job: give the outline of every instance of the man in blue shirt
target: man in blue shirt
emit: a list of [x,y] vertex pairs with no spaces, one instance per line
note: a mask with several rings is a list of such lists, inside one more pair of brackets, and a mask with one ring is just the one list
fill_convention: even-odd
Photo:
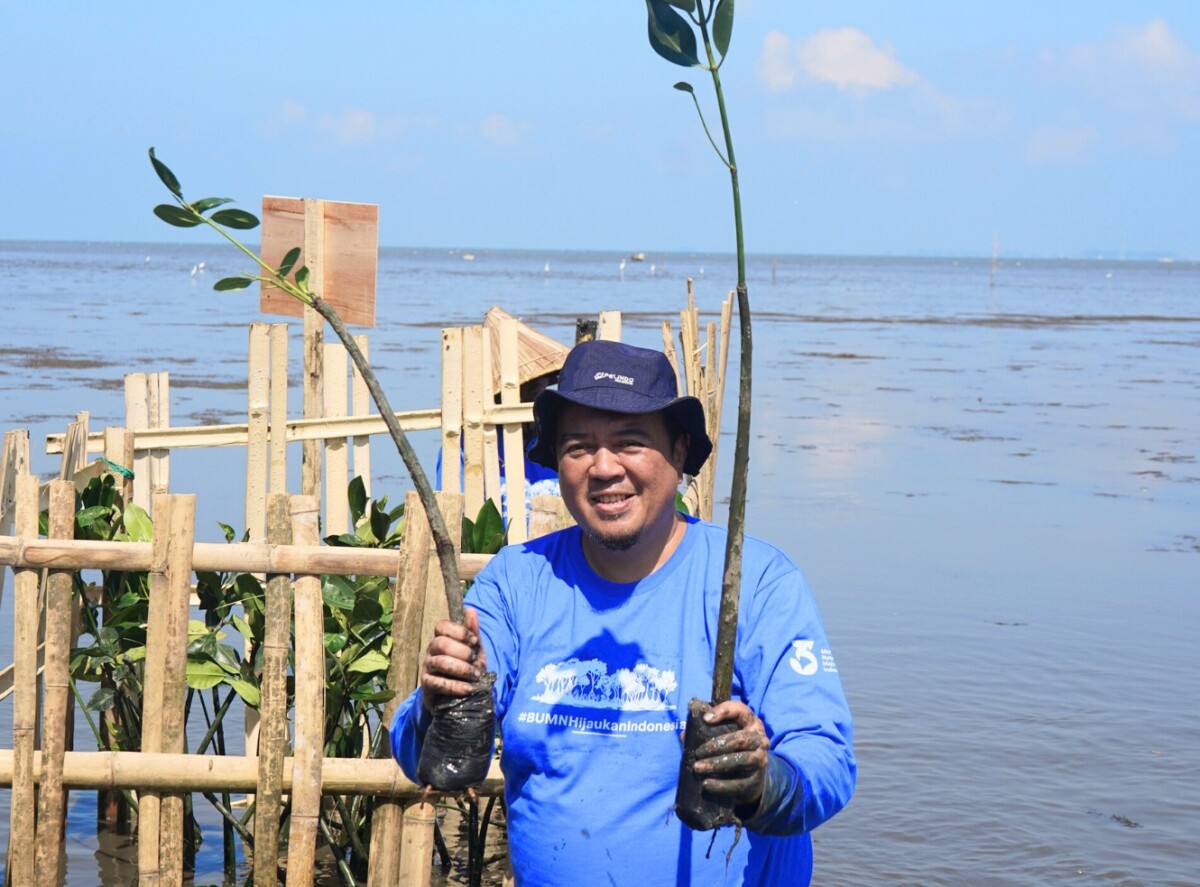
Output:
[[418,690],[400,707],[392,726],[393,754],[412,779],[429,721],[430,699],[465,695],[478,676],[491,669],[501,732],[511,859],[518,884],[805,885],[812,871],[811,831],[847,804],[855,782],[851,719],[821,620],[802,573],[782,552],[751,536],[744,539],[741,602],[732,699],[713,708],[712,723],[734,723],[737,729],[699,748],[695,770],[705,778],[704,792],[733,804],[748,833],[710,854],[710,835],[692,833],[672,812],[688,699],[709,695],[727,531],[679,513],[673,504],[683,474],[696,474],[711,451],[699,400],[678,396],[673,370],[661,352],[600,340],[577,345],[565,361],[557,390],[546,390],[534,403],[538,436],[529,458],[558,471],[563,498],[578,526],[501,551],[469,590],[466,625],[440,622],[425,655]]

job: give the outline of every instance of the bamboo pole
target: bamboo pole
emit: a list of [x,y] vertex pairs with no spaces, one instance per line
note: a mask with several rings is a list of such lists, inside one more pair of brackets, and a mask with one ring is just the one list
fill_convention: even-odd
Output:
[[287,484],[287,441],[288,337],[288,326],[280,323],[271,325],[269,336],[270,351],[269,420],[269,470],[268,493],[285,493]]
[[[524,432],[521,424],[510,423],[503,426],[503,440],[505,456],[505,486],[507,493],[508,541],[512,543],[525,542],[528,534],[524,448]],[[512,404],[520,403],[519,353],[517,321],[513,318],[505,318],[499,323],[500,381],[501,403]]]
[[[392,576],[396,572],[399,556],[395,550],[340,547],[311,547],[295,545],[197,543],[193,547],[193,564],[196,571],[269,573],[295,573]],[[149,571],[152,560],[152,543],[35,539],[0,536],[0,564],[17,568],[88,569],[117,569],[129,571]],[[461,578],[472,579],[490,559],[491,555],[458,553]]]
[[[352,438],[353,464],[353,476],[361,477],[368,499],[371,493],[370,441],[368,435],[358,435]],[[364,416],[370,414],[372,406],[368,387],[357,365],[352,363],[351,415]],[[367,336],[361,335],[353,337],[364,357],[369,358]]]
[[597,332],[597,338],[603,340],[620,341],[622,336],[622,316],[620,311],[608,310],[599,312]]
[[[259,763],[257,758],[238,755],[188,754],[96,751],[92,752],[67,752],[64,756],[62,771],[63,786],[68,789],[91,790],[102,788],[148,791],[253,792],[257,785]],[[407,780],[394,761],[383,759],[329,758],[324,761],[318,788],[321,794],[357,794],[410,801],[420,798],[425,788]],[[0,787],[12,786],[14,781],[14,750],[0,748]],[[503,791],[502,773],[494,762],[480,790],[481,794],[496,794]],[[282,790],[285,795],[293,791],[296,758],[284,758]],[[44,753],[34,751],[32,772],[34,783],[44,780]],[[436,799],[444,796],[435,792],[430,796]]]
[[[401,700],[407,697],[415,687],[421,654],[421,632],[429,572],[429,554],[432,548],[432,538],[417,492],[408,491],[405,502],[405,531],[400,549],[401,558],[396,577],[392,627],[392,641],[387,686],[397,694],[384,705],[383,724],[389,727]],[[380,800],[373,813],[368,876],[368,887],[392,887],[397,884],[400,872],[400,852],[404,809],[400,801]],[[381,755],[390,759],[390,749],[384,748]]]
[[[295,749],[288,849],[287,884],[291,887],[306,887],[313,882],[314,862],[319,819],[323,752],[325,669],[323,638],[323,610],[320,575],[304,575],[296,579],[294,585],[295,631]],[[292,529],[294,542],[302,546],[318,545],[318,501],[311,497],[297,497],[292,500]]]
[[[125,427],[135,433],[149,428],[148,382],[145,373],[132,373],[124,376],[125,416]],[[136,452],[132,468],[134,472],[133,501],[148,512],[150,508],[150,451]]]
[[[480,324],[463,329],[463,451],[464,455],[463,480],[464,507],[467,514],[473,518],[482,506],[485,494],[484,463],[484,394],[483,355],[484,349],[483,328]],[[443,467],[453,454],[443,452]],[[443,484],[444,489],[453,489]]]
[[[219,425],[206,425],[176,428],[150,428],[137,431],[135,445],[138,455],[155,449],[189,449],[248,445],[247,423]],[[285,428],[285,442],[321,441],[330,436],[355,436],[383,434],[388,431],[384,418],[378,412],[367,416],[351,416],[335,420],[323,417],[305,418],[287,421]],[[403,431],[433,430],[441,427],[441,407],[392,412]],[[485,417],[487,422],[529,421],[532,415],[531,408],[527,406],[511,408],[490,407]],[[65,444],[65,433],[46,434],[45,453],[62,454]],[[87,453],[96,454],[103,452],[103,433],[97,432],[87,435]]]
[[[325,517],[324,528],[326,534],[340,535],[349,531],[349,512],[347,498],[349,476],[347,439],[343,437],[326,438],[324,451],[325,465]],[[341,418],[346,416],[348,411],[347,370],[348,359],[345,347],[338,342],[324,344],[323,358],[324,364],[324,415],[329,418]]]
[[[161,750],[166,753],[182,753],[186,746],[185,728],[186,674],[190,585],[192,571],[191,556],[194,540],[195,495],[167,495],[171,515],[168,545],[166,616],[166,639],[164,653]],[[180,792],[163,795],[161,803],[159,866],[161,884],[182,885],[184,849],[184,797]]]
[[436,811],[432,804],[419,802],[407,808],[403,816],[402,845],[400,856],[400,875],[399,884],[403,887],[428,887],[431,881],[431,861],[434,848],[434,827],[436,823]]
[[[150,428],[165,428],[170,426],[169,393],[169,374],[166,371],[148,374],[148,403]],[[150,485],[152,493],[167,492],[169,488],[169,449],[159,448],[150,452]]]
[[[14,572],[14,644],[13,761],[10,805],[9,882],[18,885],[35,883],[35,788],[34,765],[37,709],[38,575],[37,569],[22,569]],[[14,496],[16,531],[20,536],[36,536],[38,531],[38,481],[36,476],[23,474],[14,479]]]
[[447,328],[442,330],[442,362],[441,455],[441,489],[461,490],[462,476],[460,460],[454,456],[462,451],[463,445],[462,355],[463,343],[463,328]]
[[266,323],[252,323],[249,327],[247,393],[247,445],[244,519],[250,542],[264,541],[266,520],[266,502],[270,393],[270,329]]
[[[304,369],[303,388],[303,414],[306,420],[323,416],[323,320],[316,310],[306,306],[303,313],[303,365]],[[304,236],[303,253],[306,266],[309,270],[309,284],[314,292],[324,292],[324,206],[322,201],[304,198]],[[301,490],[303,495],[320,497],[321,488],[321,445],[315,441],[305,442],[302,459]]]
[[[169,582],[168,567],[173,514],[167,495],[158,495],[153,501],[153,520],[152,555],[149,573],[149,602],[143,686],[141,751],[152,754],[163,753],[163,713],[169,602]],[[155,886],[160,884],[161,792],[156,790],[142,792],[139,798],[138,833],[138,862],[139,884]]]
[[[260,728],[258,740],[258,783],[256,788],[254,870],[254,884],[276,886],[277,878],[283,775],[288,733],[286,672],[290,640],[291,612],[290,576],[275,574],[268,577],[266,587],[263,671],[261,682]],[[291,544],[290,498],[281,492],[270,495],[268,507],[268,542],[280,544]]]
[[[46,595],[46,649],[43,675],[44,691],[43,720],[43,771],[37,806],[36,882],[40,885],[59,884],[62,861],[66,803],[62,771],[67,740],[66,733],[68,706],[72,705],[68,676],[71,628],[72,574],[67,570],[53,570],[48,574]],[[70,539],[74,533],[75,493],[73,482],[65,480],[51,481],[50,493],[49,535],[57,539]]]

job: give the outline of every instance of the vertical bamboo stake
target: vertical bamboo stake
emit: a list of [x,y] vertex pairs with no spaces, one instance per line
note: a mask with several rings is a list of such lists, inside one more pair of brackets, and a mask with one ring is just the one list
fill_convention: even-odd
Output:
[[[291,799],[292,804],[288,844],[287,887],[307,887],[313,883],[315,853],[321,798],[321,773],[323,746],[325,681],[321,581],[319,576],[300,576],[295,581],[295,743]],[[319,503],[314,497],[295,497],[292,501],[293,544],[317,546]]]
[[[464,478],[463,487],[465,512],[473,519],[483,504],[485,489],[484,475],[483,406],[484,391],[483,360],[484,346],[482,326],[477,325],[463,329],[463,376]],[[443,452],[443,465],[453,455]],[[443,484],[444,489],[452,489]]]
[[287,435],[286,431],[288,408],[288,324],[272,324],[270,328],[270,386],[269,433],[270,447],[268,492],[285,494],[287,485]]
[[88,430],[88,421],[89,415],[87,411],[82,411],[76,415],[76,420],[68,425],[64,438],[62,458],[58,475],[59,479],[73,479],[76,472],[83,467],[86,461],[86,445]]
[[620,341],[622,334],[622,316],[620,311],[600,311],[597,338],[603,340]]
[[[286,672],[290,640],[291,612],[291,578],[286,575],[270,575],[266,583],[265,626],[263,649],[263,673],[261,681],[261,717],[258,748],[258,781],[255,818],[254,884],[275,887],[277,879],[283,772],[288,736]],[[273,493],[269,499],[267,541],[276,545],[291,545],[290,499],[283,493]]]
[[265,536],[268,434],[270,353],[269,326],[263,323],[252,323],[249,327],[247,393],[247,448],[245,496],[245,525],[252,543],[261,543]]
[[[5,432],[0,453],[0,535],[7,535],[12,527],[15,513],[17,478],[28,472],[29,460],[29,433],[27,429],[16,429]],[[0,567],[0,603],[2,603],[5,578],[5,570]]]
[[[339,535],[348,532],[349,514],[347,497],[348,475],[347,438],[331,438],[325,439],[325,533]],[[324,344],[324,415],[329,418],[340,418],[347,415],[347,351],[340,342]]]
[[663,321],[661,326],[662,330],[663,350],[675,373],[676,390],[683,394],[684,389],[682,382],[678,360],[674,345],[671,325],[669,321]]
[[133,495],[133,479],[132,474],[134,459],[134,432],[118,426],[104,428],[104,457],[114,464],[126,470],[130,475],[120,474],[117,483],[123,504],[131,502]]
[[[523,428],[519,422],[504,426],[503,440],[505,456],[505,486],[507,493],[508,539],[510,543],[524,542],[527,538],[528,532]],[[501,404],[515,405],[520,403],[520,392],[518,342],[518,331],[515,319],[505,318],[499,325]]]
[[446,490],[458,490],[462,488],[462,475],[459,455],[463,446],[463,405],[462,372],[463,328],[447,328],[442,330],[442,390],[441,427],[442,431],[441,460],[441,489]]
[[[153,531],[149,577],[149,604],[146,651],[144,666],[141,751],[145,753],[161,753],[163,749],[163,710],[169,602],[169,557],[172,514],[167,496],[159,494],[153,501]],[[157,886],[160,882],[160,858],[161,792],[145,791],[139,794],[138,829],[138,865],[139,885]]]
[[[42,766],[37,808],[36,882],[40,885],[59,884],[65,822],[66,796],[62,783],[68,706],[72,704],[68,678],[68,667],[71,625],[72,572],[68,570],[53,570],[48,573],[46,597],[47,626],[43,678],[45,691]],[[49,537],[56,539],[72,539],[74,534],[75,489],[71,481],[57,480],[50,483]]]
[[[14,684],[13,729],[14,770],[10,810],[9,881],[14,885],[33,884],[35,880],[35,792],[33,768],[37,710],[37,636],[39,617],[37,604],[39,571],[34,568],[14,571]],[[14,478],[14,496],[16,535],[25,541],[38,537],[38,481],[36,476],[24,474]]]
[[428,887],[431,881],[431,861],[434,848],[434,827],[436,823],[436,811],[432,804],[418,803],[409,807],[404,814],[403,821],[399,884],[403,887]]
[[[170,427],[169,412],[169,374],[165,372],[149,373],[148,385],[149,428],[166,428]],[[169,491],[169,449],[156,449],[149,452],[150,472],[150,483],[152,493]]]
[[[425,605],[418,651],[423,647],[424,640],[433,636],[434,627],[439,620],[451,618],[439,573],[429,569],[425,597]],[[457,551],[461,546],[461,533],[464,496],[457,492],[444,490],[436,495],[436,501],[440,512],[445,518],[448,533]],[[418,510],[421,520],[428,522],[428,517],[423,508]],[[426,557],[431,560],[437,557],[435,551],[428,551]],[[407,533],[410,513],[406,507],[405,516]]]
[[[194,540],[195,495],[167,495],[170,511],[170,535],[168,541],[166,620],[166,640],[164,650],[162,724],[162,752],[179,754],[185,751],[185,713],[189,602],[191,583]],[[183,882],[184,832],[184,796],[180,791],[161,796],[159,869],[161,883],[180,886]]]
[[[483,427],[483,465],[485,498],[492,500],[497,511],[502,513],[501,480],[497,426],[493,423],[484,421]],[[494,402],[492,361],[491,329],[481,326],[481,355],[482,359],[481,402],[481,413],[486,418]]]
[[[148,382],[145,373],[134,373],[124,376],[125,406],[125,427],[134,433],[149,428]],[[150,457],[148,451],[135,455],[131,468],[134,472],[133,495],[132,501],[147,511],[150,511]]]
[[[401,700],[415,689],[422,648],[421,632],[429,572],[429,554],[432,538],[417,492],[409,490],[405,502],[405,531],[401,545],[395,587],[392,629],[392,642],[387,687],[397,694],[383,706],[383,724],[389,727]],[[398,883],[401,861],[403,803],[382,799],[373,812],[368,877],[368,887],[393,887]]]
[[[353,476],[361,477],[368,499],[371,493],[370,438],[366,434],[352,438],[353,454]],[[372,411],[369,390],[357,366],[352,364],[353,374],[352,378],[351,413],[355,416],[369,415]],[[369,357],[367,336],[361,335],[354,338],[365,358]]]
[[[320,418],[323,410],[323,319],[315,309],[306,306],[304,313],[304,369],[303,412],[304,418]],[[304,260],[309,270],[309,284],[313,292],[324,292],[323,262],[324,244],[324,207],[321,200],[304,199],[305,230],[303,250]],[[314,440],[303,442],[301,489],[303,495],[321,497],[321,441]]]

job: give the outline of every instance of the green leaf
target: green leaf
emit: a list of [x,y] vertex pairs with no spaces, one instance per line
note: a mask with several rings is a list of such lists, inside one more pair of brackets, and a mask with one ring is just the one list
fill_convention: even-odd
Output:
[[285,278],[289,275],[299,258],[301,251],[301,247],[295,247],[288,251],[278,269],[279,276]]
[[675,505],[676,510],[684,514],[690,514],[686,500],[681,493],[677,492],[676,494]]
[[114,688],[108,687],[100,687],[92,696],[86,704],[87,709],[94,712],[102,712],[110,710],[114,706],[116,693]]
[[182,198],[181,188],[177,179],[173,173],[166,165],[156,158],[153,146],[149,150],[149,157],[158,176],[165,186],[177,197]]
[[361,476],[355,476],[348,486],[347,494],[352,524],[356,526],[366,512],[368,500],[365,484]]
[[307,266],[302,266],[295,274],[295,281],[302,291],[307,291],[307,283],[310,273]]
[[675,83],[673,87],[677,90],[683,91],[688,93],[694,95],[694,90],[690,83],[684,81]]
[[365,653],[348,666],[345,671],[353,673],[371,673],[387,670],[390,664],[388,658],[378,651],[372,650]]
[[730,42],[734,16],[734,0],[719,0],[713,21],[713,38],[716,48],[723,59],[726,55]]
[[386,540],[391,522],[387,513],[384,509],[377,508],[373,505],[371,509],[370,520],[370,525],[371,531],[375,538],[381,543]]
[[241,230],[252,229],[259,225],[259,219],[253,214],[241,209],[229,209],[219,211],[213,214],[211,218],[213,222],[227,227]]
[[227,543],[232,543],[236,536],[236,531],[228,524],[217,522],[219,527],[222,529]]
[[327,652],[333,655],[337,655],[340,651],[344,649],[348,640],[348,636],[346,632],[324,632],[323,644]]
[[396,696],[396,691],[392,690],[376,690],[367,684],[353,690],[350,695],[353,700],[370,704],[380,704],[388,701]]
[[260,705],[261,697],[259,688],[250,682],[240,679],[230,679],[226,682],[234,689],[246,704],[256,708]]
[[[480,509],[475,521],[473,531],[473,553],[488,553],[487,548],[498,534],[503,540],[504,530],[503,521],[494,501],[489,498],[484,503]],[[499,550],[498,546],[495,550]]]
[[202,214],[213,208],[233,202],[233,198],[222,198],[210,197],[193,202],[190,206],[194,212]]
[[124,527],[132,542],[146,542],[151,541],[153,534],[153,524],[151,519],[144,509],[133,503],[129,503],[125,509],[123,517]]
[[216,686],[225,681],[228,675],[218,664],[210,660],[188,660],[186,670],[186,682],[189,687],[198,690],[205,690]]
[[214,285],[213,289],[220,292],[244,290],[254,283],[253,279],[242,277],[229,277],[217,281]]
[[352,611],[354,607],[356,596],[353,585],[343,576],[331,575],[324,577],[322,596],[326,605],[345,611]]
[[193,213],[180,207],[167,204],[160,204],[153,209],[154,214],[167,223],[176,227],[187,228],[196,226],[201,223],[200,219]]
[[230,619],[231,623],[241,636],[248,641],[254,641],[254,636],[250,628],[244,620],[236,614],[231,614]]
[[666,0],[670,5],[689,13],[695,13],[695,0]]
[[648,12],[648,34],[650,43],[655,52],[670,62],[685,67],[701,66],[697,56],[697,46],[695,36],[690,24],[664,0],[646,0]]
[[110,510],[107,506],[97,505],[82,510],[76,513],[75,520],[77,528],[83,529],[91,526],[99,518],[108,514]]

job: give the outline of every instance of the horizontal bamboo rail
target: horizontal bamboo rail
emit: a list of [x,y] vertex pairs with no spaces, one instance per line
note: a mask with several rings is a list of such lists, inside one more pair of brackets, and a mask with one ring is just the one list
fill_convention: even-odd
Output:
[[[263,573],[366,575],[395,576],[401,556],[394,550],[323,546],[316,547],[244,543],[240,544],[206,543],[196,542],[194,546],[192,562],[195,571]],[[151,562],[151,543],[34,539],[0,536],[0,565],[14,568],[87,569],[118,569],[130,571],[149,571]],[[492,556],[481,554],[460,554],[460,576],[464,579],[473,579]]]
[[[249,438],[248,422],[233,424],[137,430],[135,436],[135,452],[163,449],[176,449],[247,445]],[[299,419],[287,421],[286,442],[319,441],[336,436],[356,437],[387,433],[383,418],[376,414],[368,416]],[[395,413],[405,431],[441,429],[441,408],[428,408]],[[532,404],[495,405],[485,411],[484,421],[493,424],[512,424],[532,421]],[[46,454],[61,454],[64,450],[66,433],[53,433],[46,436]],[[103,431],[88,434],[86,451],[89,455],[104,452]]]
[[[166,792],[196,791],[201,792],[254,792],[257,787],[259,764],[257,756],[230,755],[226,756],[160,753],[97,751],[93,752],[66,752],[63,757],[62,780],[64,788],[84,790],[107,789],[131,789]],[[322,794],[359,794],[409,801],[420,798],[424,788],[406,779],[394,760],[382,758],[326,758],[322,761],[320,790]],[[0,748],[0,787],[10,787],[13,781],[14,751]],[[481,794],[497,794],[503,792],[503,781],[497,762],[493,762],[487,778],[480,789]],[[294,758],[284,758],[281,789],[287,795],[292,789]],[[39,783],[44,773],[42,752],[33,752],[33,779]]]

